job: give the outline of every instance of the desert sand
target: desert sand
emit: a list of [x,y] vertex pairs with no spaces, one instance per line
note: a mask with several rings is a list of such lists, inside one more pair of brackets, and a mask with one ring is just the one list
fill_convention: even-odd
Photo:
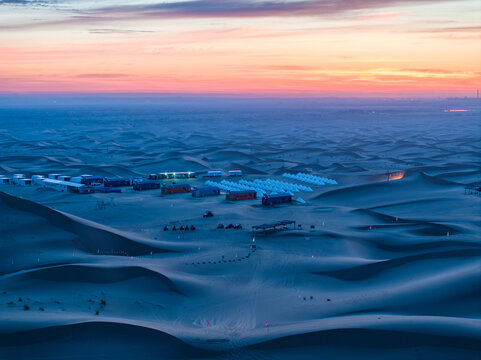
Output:
[[[0,102],[0,173],[124,176],[133,177],[164,171],[198,171],[199,177],[188,181],[191,185],[203,185],[202,174],[211,169],[242,169],[247,180],[272,178],[287,181],[281,174],[311,168],[313,173],[337,180],[338,185],[312,186],[314,192],[297,194],[307,203],[262,207],[259,200],[228,202],[221,196],[194,199],[188,194],[162,195],[160,190],[137,192],[127,188],[122,194],[64,194],[40,187],[0,186],[0,359],[287,359],[296,358],[359,359],[479,359],[481,355],[481,273],[480,196],[464,194],[464,186],[481,181],[480,103],[473,100],[335,100],[137,99],[98,101],[92,99],[36,98],[26,104],[3,98]],[[253,236],[251,226],[284,219],[295,220],[303,229]],[[196,231],[163,231],[164,226],[195,225]],[[217,224],[242,223],[243,230],[216,229]],[[402,179],[387,181],[387,171],[405,171]],[[202,218],[205,209],[215,212],[213,218]],[[452,108],[470,109],[466,112],[445,112]]]

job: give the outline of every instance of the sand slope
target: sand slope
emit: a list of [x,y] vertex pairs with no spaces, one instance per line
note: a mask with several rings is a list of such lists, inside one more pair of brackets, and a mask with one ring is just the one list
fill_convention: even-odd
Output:
[[[443,113],[444,102],[357,103],[345,104],[308,102],[302,112],[293,102],[258,103],[252,108],[239,101],[215,106],[160,104],[148,108],[127,106],[114,115],[105,108],[0,109],[9,120],[0,134],[2,172],[92,174],[130,176],[152,172],[242,168],[249,179],[273,177],[287,171],[300,171],[307,167],[339,182],[336,187],[314,187],[314,192],[300,194],[308,203],[263,209],[257,201],[230,203],[219,197],[194,199],[187,195],[162,196],[158,190],[139,193],[76,195],[35,188],[1,187],[0,194],[0,359],[161,359],[289,359],[296,358],[361,359],[479,359],[481,354],[481,246],[480,212],[481,198],[464,194],[464,186],[480,180],[478,104],[472,105],[473,113],[459,114]],[[250,226],[281,219],[295,219],[303,229],[253,238]],[[181,232],[163,231],[164,226],[196,225],[197,231]],[[405,170],[404,179],[386,182],[386,170]],[[244,230],[216,230],[217,223],[242,223]],[[206,208],[215,212],[214,218],[201,218]],[[191,183],[198,186],[206,179],[200,177]],[[40,127],[35,118],[46,118]],[[255,239],[256,251],[249,249]]]

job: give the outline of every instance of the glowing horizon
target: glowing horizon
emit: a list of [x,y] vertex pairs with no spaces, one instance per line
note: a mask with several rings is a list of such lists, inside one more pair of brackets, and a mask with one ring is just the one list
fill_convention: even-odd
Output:
[[440,0],[368,0],[362,1],[304,0],[269,1],[241,0],[164,1],[142,0],[113,1],[45,0],[0,1],[0,93],[126,93],[277,94],[282,95],[295,94],[345,96],[474,96],[481,83],[480,4],[473,0],[450,1]]

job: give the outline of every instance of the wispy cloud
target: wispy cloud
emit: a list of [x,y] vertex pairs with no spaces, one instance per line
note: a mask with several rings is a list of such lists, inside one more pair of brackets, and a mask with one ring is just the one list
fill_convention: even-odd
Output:
[[[177,1],[124,1],[120,2],[102,1],[91,2],[56,0],[0,0],[0,4],[32,6],[42,5],[62,8],[89,14],[109,13],[138,14],[137,15],[179,18],[186,17],[210,17],[214,18],[221,17],[227,18],[232,17],[273,17],[316,16],[341,13],[354,10],[379,9],[402,5],[414,5],[446,2],[451,0],[283,0],[267,0],[263,1],[253,0],[199,0]],[[391,17],[398,15],[393,12],[377,12],[366,16]]]
[[47,5],[52,3],[51,1],[43,0],[0,0],[0,5]]
[[89,29],[89,32],[93,34],[128,34],[147,33],[153,33],[156,31],[148,30],[139,30],[125,29],[105,28],[101,28],[97,29]]
[[[107,1],[86,2],[75,0],[17,0],[0,0],[0,4],[12,5],[37,6],[37,5],[48,6],[57,11],[60,16],[50,20],[34,22],[21,22],[16,24],[0,25],[0,29],[19,29],[61,26],[71,24],[88,24],[99,27],[92,29],[91,33],[106,33],[110,30],[103,31],[98,24],[110,23],[114,21],[125,21],[143,19],[224,18],[248,18],[281,17],[287,18],[302,17],[348,17],[352,20],[379,20],[396,18],[400,16],[400,12],[388,10],[394,7],[446,3],[453,0],[283,0],[267,0],[263,1],[253,0],[217,0],[157,1],[123,1],[119,2]],[[126,33],[143,32],[136,30],[124,30],[120,29],[109,33]]]
[[416,32],[437,33],[452,33],[467,32],[480,33],[481,31],[481,26],[460,26],[456,27],[438,27],[432,28],[418,29],[414,31]]
[[103,78],[109,78],[107,79],[114,78],[121,78],[130,76],[128,74],[112,73],[92,73],[90,74],[79,74],[75,76],[78,78],[92,78],[96,79]]
[[312,0],[290,1],[264,1],[242,0],[201,0],[195,1],[161,2],[130,5],[119,5],[97,9],[96,11],[112,13],[140,13],[144,16],[152,16],[172,18],[193,17],[223,18],[234,17],[280,17],[313,16],[336,14],[354,10],[375,9],[401,5],[413,5],[445,2],[450,0]]

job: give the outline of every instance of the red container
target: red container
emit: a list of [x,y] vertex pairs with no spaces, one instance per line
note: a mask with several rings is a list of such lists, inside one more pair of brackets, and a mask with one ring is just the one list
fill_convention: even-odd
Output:
[[249,191],[232,191],[227,193],[226,196],[226,200],[232,201],[245,200],[256,199],[257,195],[256,191],[252,191],[248,190]]
[[186,184],[182,185],[163,185],[162,188],[162,194],[170,194],[183,193],[187,193],[191,191],[191,189],[190,185],[184,185]]

